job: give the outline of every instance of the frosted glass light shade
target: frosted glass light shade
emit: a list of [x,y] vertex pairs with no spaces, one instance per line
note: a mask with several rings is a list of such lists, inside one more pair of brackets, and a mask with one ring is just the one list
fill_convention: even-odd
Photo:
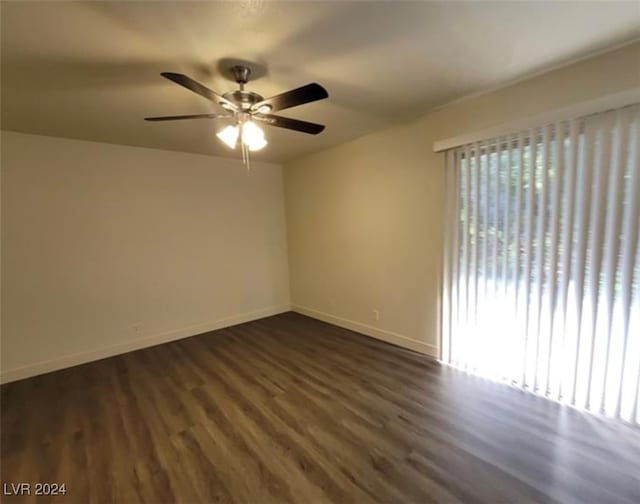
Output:
[[219,132],[215,135],[228,146],[233,149],[235,149],[239,135],[239,128],[236,126],[228,126]]
[[246,144],[250,151],[256,151],[260,150],[265,147],[268,143],[264,137],[253,140],[251,144]]
[[250,151],[255,151],[259,150],[263,148],[267,145],[267,141],[265,139],[263,130],[252,121],[248,121],[242,125],[242,142],[248,147]]

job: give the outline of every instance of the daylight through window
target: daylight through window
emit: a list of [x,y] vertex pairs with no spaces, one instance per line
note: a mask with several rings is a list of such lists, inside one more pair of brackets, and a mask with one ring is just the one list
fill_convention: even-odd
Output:
[[540,394],[580,407],[638,423],[640,384],[640,161],[640,105],[635,105],[460,147],[447,152],[449,209],[444,289],[443,346],[445,361],[478,374],[504,380]]

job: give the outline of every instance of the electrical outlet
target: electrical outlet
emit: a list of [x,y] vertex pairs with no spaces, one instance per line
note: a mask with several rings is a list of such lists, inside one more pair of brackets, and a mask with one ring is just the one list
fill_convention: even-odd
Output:
[[379,310],[373,308],[372,313],[375,321],[379,321],[380,317],[380,313]]
[[142,331],[142,326],[140,323],[136,323],[131,325],[132,332],[136,335],[140,335]]

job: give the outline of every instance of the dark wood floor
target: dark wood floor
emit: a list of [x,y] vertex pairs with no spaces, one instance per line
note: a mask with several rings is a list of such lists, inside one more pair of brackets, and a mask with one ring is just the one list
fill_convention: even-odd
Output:
[[[640,431],[604,421],[504,386],[489,383],[443,366],[424,357],[312,319],[289,313],[2,386],[2,483],[64,482],[68,493],[53,502],[185,502],[293,502],[297,503],[436,502],[640,502]],[[4,497],[3,502],[48,502],[46,497]]]

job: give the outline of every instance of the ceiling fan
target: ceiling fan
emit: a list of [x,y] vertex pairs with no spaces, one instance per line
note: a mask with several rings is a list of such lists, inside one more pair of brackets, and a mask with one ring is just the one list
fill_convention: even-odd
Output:
[[245,90],[251,71],[247,66],[235,65],[230,70],[239,86],[238,90],[221,95],[183,74],[168,72],[161,73],[162,76],[204,97],[223,109],[222,113],[151,117],[144,118],[148,121],[165,121],[195,119],[230,119],[234,122],[216,134],[225,144],[234,149],[240,139],[243,155],[243,161],[248,162],[248,152],[262,149],[267,143],[262,130],[255,122],[315,135],[326,129],[324,125],[271,114],[278,111],[327,98],[329,93],[320,85],[313,83],[267,98],[251,91]]

